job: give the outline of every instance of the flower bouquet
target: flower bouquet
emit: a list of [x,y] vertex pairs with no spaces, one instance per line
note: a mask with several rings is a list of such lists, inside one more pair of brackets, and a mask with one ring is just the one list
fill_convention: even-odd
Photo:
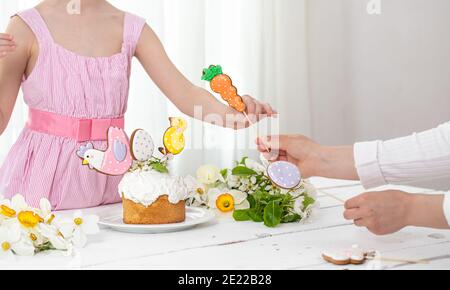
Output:
[[299,186],[291,190],[286,190],[274,185],[267,175],[267,161],[264,160],[260,163],[245,157],[233,168],[220,170],[216,167],[211,165],[204,165],[197,170],[197,178],[187,176],[186,183],[190,192],[187,204],[193,206],[205,207],[216,210],[222,213],[230,213],[236,221],[250,221],[262,223],[269,227],[275,227],[282,223],[289,223],[305,221],[311,216],[318,205],[316,201],[316,189],[304,179]]
[[25,201],[24,197],[20,195],[14,196],[11,200],[5,199],[0,194],[0,259],[15,256],[13,255],[26,256],[32,256],[40,252],[52,250],[62,251],[67,255],[71,255],[74,247],[80,248],[85,246],[87,242],[87,235],[95,234],[99,232],[97,216],[83,216],[81,211],[76,212],[71,219],[61,219],[51,212],[51,203],[46,199],[40,199],[40,208],[31,208]]

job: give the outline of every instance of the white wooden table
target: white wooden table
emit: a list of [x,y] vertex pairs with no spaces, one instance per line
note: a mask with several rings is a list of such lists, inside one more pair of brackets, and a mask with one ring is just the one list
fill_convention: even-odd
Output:
[[[249,222],[239,223],[229,219],[219,219],[211,223],[183,232],[152,235],[135,235],[116,232],[103,228],[100,234],[90,238],[87,247],[77,251],[74,257],[66,257],[56,253],[40,254],[34,257],[20,257],[12,264],[6,266],[1,264],[0,268],[37,269],[196,269],[328,269],[366,269],[373,266],[385,269],[450,269],[450,231],[442,231],[430,229],[407,228],[396,234],[383,237],[374,236],[366,230],[356,227],[342,218],[343,208],[336,200],[320,194],[321,209],[314,220],[305,224],[287,224],[274,229],[267,228],[262,225]],[[398,262],[384,262],[359,266],[338,267],[325,263],[320,256],[323,249],[351,247],[355,243],[366,249],[374,249],[379,251],[382,257],[411,260],[428,260],[429,264],[409,264]],[[355,196],[364,191],[358,183],[317,178],[312,180],[317,187],[345,199]],[[116,205],[86,210],[87,213],[99,213],[121,205]],[[432,192],[424,189],[403,187],[394,187],[411,192]]]

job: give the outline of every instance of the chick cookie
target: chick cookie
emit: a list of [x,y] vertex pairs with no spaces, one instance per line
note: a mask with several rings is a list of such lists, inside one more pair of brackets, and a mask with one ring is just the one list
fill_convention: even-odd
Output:
[[172,117],[173,118],[169,118],[170,123],[170,127],[165,131],[163,138],[163,142],[165,149],[164,153],[168,154],[169,153],[174,155],[178,155],[184,150],[185,146],[185,140],[184,133],[187,128],[187,123],[184,119]]

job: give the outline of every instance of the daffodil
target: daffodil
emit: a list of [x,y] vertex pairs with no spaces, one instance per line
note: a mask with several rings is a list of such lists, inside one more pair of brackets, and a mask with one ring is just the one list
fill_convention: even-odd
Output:
[[213,188],[208,191],[208,202],[209,200],[208,206],[213,209],[217,209],[219,211],[223,213],[227,213],[232,212],[235,210],[246,209],[250,208],[250,205],[247,199],[247,194],[243,192],[238,190],[234,190]]
[[199,168],[196,173],[198,181],[206,185],[211,185],[215,183],[220,180],[221,181],[223,181],[223,177],[220,173],[220,169],[215,166],[211,165],[204,165]]
[[199,182],[193,177],[189,175],[189,176],[185,177],[184,182],[187,188],[188,188],[190,204],[193,206],[198,206],[205,205],[205,204],[207,200],[206,188],[203,184]]
[[52,212],[52,207],[50,202],[48,199],[42,198],[40,201],[40,207],[37,212],[38,212],[41,217],[43,218],[43,222],[47,224],[52,224],[55,218],[55,216]]
[[75,247],[81,248],[85,246],[87,242],[87,235],[93,235],[99,232],[98,222],[99,220],[98,216],[91,215],[84,217],[81,211],[74,212],[73,219],[69,220],[62,221],[59,230],[65,239],[69,239],[72,241]]
[[40,232],[44,238],[48,240],[56,250],[69,251],[73,250],[72,249],[71,244],[68,240],[65,239],[63,235],[57,227],[53,225],[43,223],[39,225]]
[[22,232],[21,228],[19,224],[15,223],[8,226],[4,226],[0,227],[0,258],[6,258],[10,257],[14,254],[25,256],[31,256],[35,254],[35,249],[32,243],[28,240],[22,238]]

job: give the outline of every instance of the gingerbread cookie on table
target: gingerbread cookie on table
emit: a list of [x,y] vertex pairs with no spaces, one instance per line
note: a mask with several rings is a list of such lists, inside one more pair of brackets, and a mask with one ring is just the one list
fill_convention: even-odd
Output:
[[351,249],[325,250],[322,254],[322,258],[329,263],[340,266],[351,265],[360,265],[364,264],[367,258],[366,254],[358,245],[354,245]]

